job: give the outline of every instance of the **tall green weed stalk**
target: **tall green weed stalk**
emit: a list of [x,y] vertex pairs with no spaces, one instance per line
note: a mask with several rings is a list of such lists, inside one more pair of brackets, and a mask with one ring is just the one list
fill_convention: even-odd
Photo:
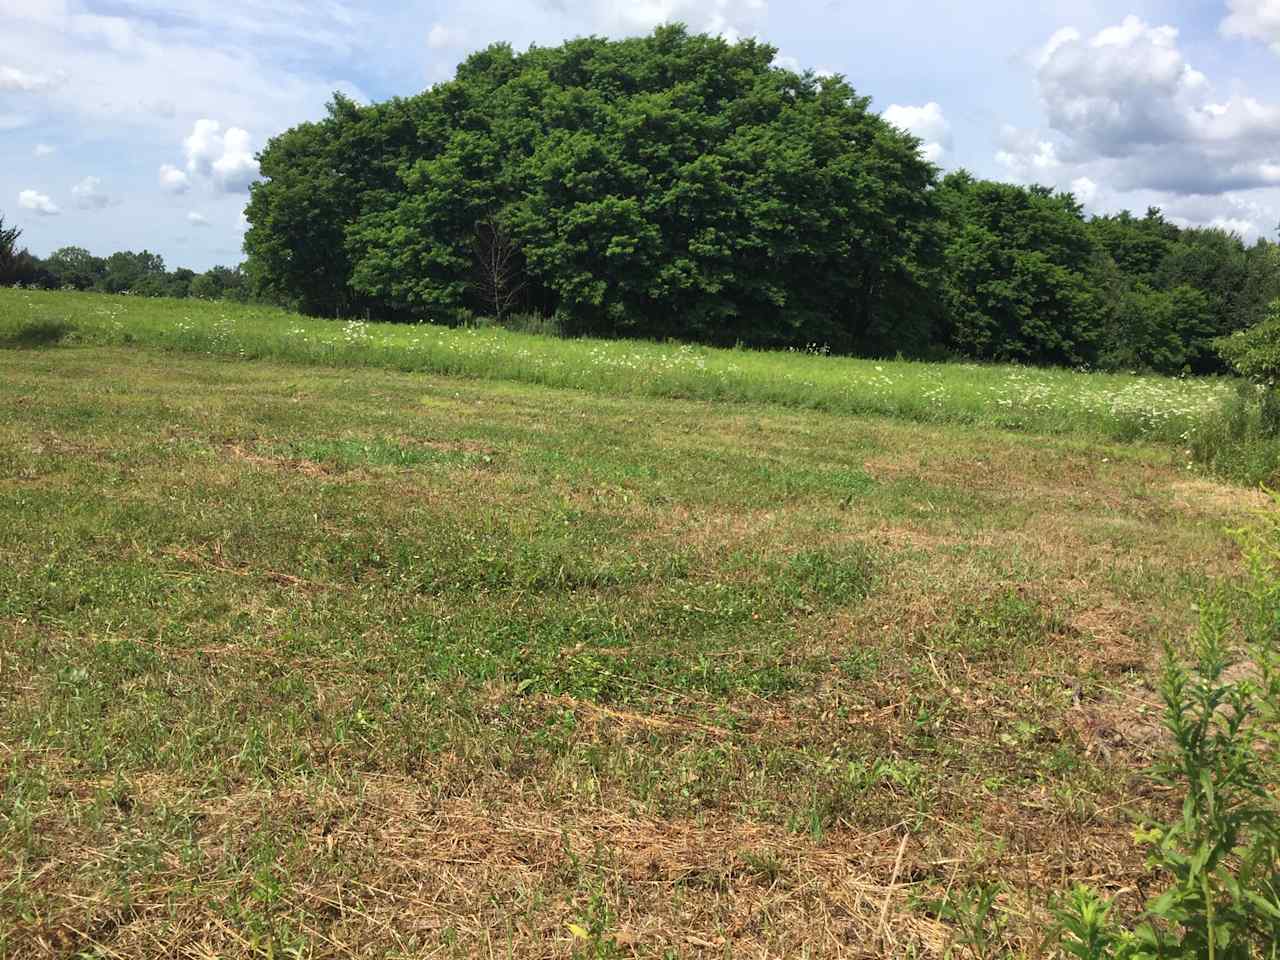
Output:
[[1137,922],[1125,926],[1115,919],[1112,904],[1091,888],[1080,886],[1058,907],[1059,942],[1063,955],[1088,960],[1254,960],[1280,957],[1280,499],[1273,495],[1272,508],[1253,526],[1233,532],[1248,562],[1244,585],[1220,590],[1201,604],[1198,629],[1187,664],[1169,647],[1160,687],[1165,706],[1164,723],[1175,745],[1171,756],[1156,775],[1181,795],[1181,815],[1166,823],[1151,823],[1135,835],[1149,847],[1149,865],[1169,882],[1166,890],[1151,900]]

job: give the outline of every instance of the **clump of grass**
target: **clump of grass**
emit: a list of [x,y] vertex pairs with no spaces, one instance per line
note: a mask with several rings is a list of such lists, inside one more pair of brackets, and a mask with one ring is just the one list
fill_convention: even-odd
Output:
[[1194,460],[1222,478],[1250,485],[1262,483],[1274,484],[1280,476],[1280,397],[1273,388],[1240,382],[1235,393],[1227,398],[1219,409],[1207,415],[1189,437],[1188,448]]
[[10,329],[7,324],[0,325],[0,347],[15,349],[36,349],[54,346],[71,336],[75,329],[73,325],[64,319],[40,316],[20,321]]

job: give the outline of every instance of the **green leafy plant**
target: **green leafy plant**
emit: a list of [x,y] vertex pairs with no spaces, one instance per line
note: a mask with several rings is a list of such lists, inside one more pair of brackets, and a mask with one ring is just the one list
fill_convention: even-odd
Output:
[[[1007,924],[1005,916],[997,907],[998,898],[1005,890],[1004,884],[992,882],[980,884],[970,889],[951,893],[941,899],[928,902],[925,907],[952,925],[954,932],[946,953],[946,957],[967,956],[980,960],[1002,956],[1003,934]],[[961,948],[965,953],[958,953]]]
[[1184,665],[1170,647],[1160,687],[1165,706],[1165,725],[1175,744],[1172,756],[1158,773],[1159,779],[1182,794],[1180,816],[1166,823],[1154,823],[1136,833],[1138,841],[1150,845],[1149,864],[1172,883],[1148,904],[1137,924],[1128,929],[1113,919],[1112,905],[1093,890],[1079,886],[1058,910],[1060,944],[1064,954],[1086,960],[1143,960],[1159,958],[1246,960],[1280,956],[1280,798],[1277,794],[1280,744],[1280,647],[1280,499],[1276,507],[1255,526],[1234,532],[1249,565],[1244,587],[1221,591],[1203,601],[1190,663]]
[[1256,383],[1274,388],[1280,381],[1280,299],[1271,303],[1265,319],[1249,328],[1218,340],[1215,345],[1219,353],[1238,374]]

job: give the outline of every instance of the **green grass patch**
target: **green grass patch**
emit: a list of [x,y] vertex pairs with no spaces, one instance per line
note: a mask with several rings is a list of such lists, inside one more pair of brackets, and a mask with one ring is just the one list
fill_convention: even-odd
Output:
[[1227,380],[1087,373],[997,365],[862,360],[809,354],[717,349],[688,345],[558,338],[488,327],[482,329],[317,320],[270,308],[222,303],[22,290],[0,290],[0,338],[30,324],[73,323],[78,343],[141,346],[226,358],[264,359],[342,367],[359,366],[573,388],[611,396],[690,399],[741,404],[770,404],[818,411],[885,416],[932,423],[958,423],[1054,434],[1072,433],[1117,440],[1150,439],[1183,443],[1232,391]]
[[[94,343],[133,315],[104,314],[59,350],[6,350],[0,378],[0,956],[131,956],[345,956],[573,955],[575,923],[642,956],[841,955],[887,928],[906,954],[940,958],[950,922],[881,892],[909,883],[927,901],[994,875],[1012,884],[1001,950],[1031,952],[1042,941],[1048,893],[1083,875],[1111,890],[1137,890],[1146,875],[1129,806],[1161,802],[1133,791],[1159,644],[1188,630],[1194,597],[1238,562],[1221,530],[1248,511],[1248,492],[1191,478],[1164,446],[1077,433],[1035,437],[970,423],[855,417],[807,402],[835,381],[760,402],[770,376],[793,369],[858,373],[858,362],[745,354],[758,367],[730,404],[652,396],[641,373],[561,389],[508,377],[515,355],[492,356],[493,381],[378,368],[411,354],[352,345],[343,363],[235,362],[232,339],[214,356]],[[33,298],[31,303],[146,312],[171,306],[118,298]],[[514,334],[387,329],[522,350]],[[610,345],[659,357],[686,355],[666,345]],[[740,354],[702,353],[710,367]]]

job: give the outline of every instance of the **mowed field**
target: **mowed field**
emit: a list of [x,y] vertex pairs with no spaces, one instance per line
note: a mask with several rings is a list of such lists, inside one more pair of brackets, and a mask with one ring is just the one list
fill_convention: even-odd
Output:
[[[301,365],[72,341],[41,349],[0,349],[0,957],[609,957],[1046,956],[1049,899],[1083,879],[1136,907],[1152,888],[1132,831],[1137,816],[1170,806],[1148,770],[1165,745],[1154,688],[1162,642],[1186,637],[1200,592],[1237,572],[1237,550],[1224,532],[1262,504],[1262,495],[1198,477],[1172,444],[867,416],[770,404],[669,399],[366,367]],[[962,920],[981,889],[1004,884],[980,934]]]

